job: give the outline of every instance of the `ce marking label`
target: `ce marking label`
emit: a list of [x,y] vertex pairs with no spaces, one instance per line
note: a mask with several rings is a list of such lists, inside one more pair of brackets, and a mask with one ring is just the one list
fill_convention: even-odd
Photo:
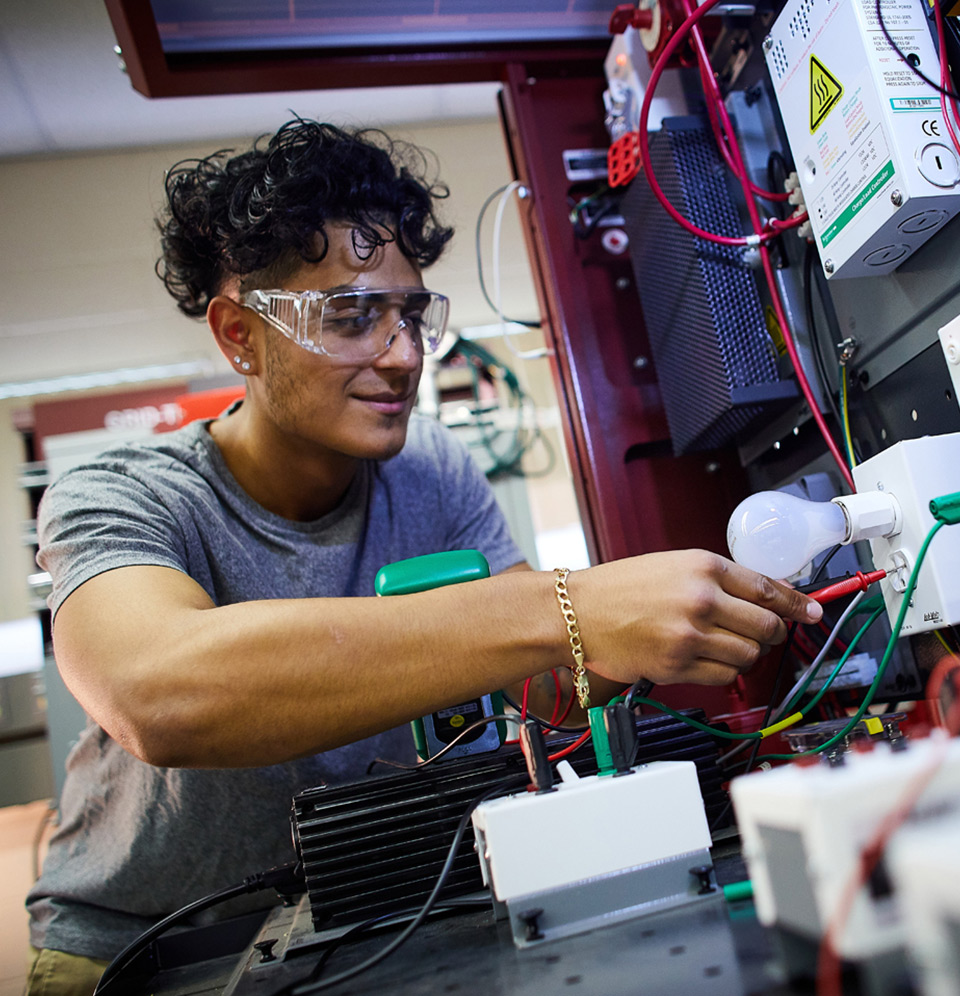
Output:
[[922,130],[925,135],[932,137],[940,137],[938,120],[934,119],[925,119],[922,123]]

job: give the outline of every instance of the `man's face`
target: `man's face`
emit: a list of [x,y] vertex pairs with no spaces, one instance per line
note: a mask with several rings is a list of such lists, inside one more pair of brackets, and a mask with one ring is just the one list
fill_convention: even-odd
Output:
[[[383,460],[396,454],[402,448],[422,369],[422,351],[404,330],[381,356],[356,364],[305,350],[264,321],[263,375],[258,386],[258,399],[274,430],[294,449],[309,457],[332,455]],[[378,289],[423,286],[418,268],[391,243],[377,249],[369,259],[360,259],[355,252],[349,226],[329,226],[329,252],[319,264],[308,264],[284,283],[281,289],[299,291],[354,286]]]

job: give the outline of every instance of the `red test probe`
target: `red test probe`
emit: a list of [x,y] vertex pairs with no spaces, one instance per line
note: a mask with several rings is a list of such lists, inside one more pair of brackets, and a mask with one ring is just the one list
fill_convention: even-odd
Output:
[[860,571],[848,577],[830,584],[815,591],[807,592],[809,597],[822,604],[859,591],[866,591],[869,586],[887,576],[888,571],[882,569],[865,573]]

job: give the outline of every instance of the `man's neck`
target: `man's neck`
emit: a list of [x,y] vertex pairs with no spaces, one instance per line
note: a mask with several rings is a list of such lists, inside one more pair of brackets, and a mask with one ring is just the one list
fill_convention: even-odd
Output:
[[334,510],[339,504],[355,477],[359,460],[339,454],[311,452],[305,444],[275,434],[269,438],[254,426],[251,419],[243,416],[243,406],[232,413],[211,423],[208,429],[234,478],[253,500],[272,513],[294,521],[313,521]]

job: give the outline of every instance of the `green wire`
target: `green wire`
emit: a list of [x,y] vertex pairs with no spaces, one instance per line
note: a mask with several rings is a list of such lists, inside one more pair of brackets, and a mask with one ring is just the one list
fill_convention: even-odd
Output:
[[[643,697],[634,697],[632,704],[645,704],[669,715],[695,728],[721,738],[735,740],[753,740],[762,739],[762,734],[758,731],[742,734],[722,731],[686,716],[658,701]],[[619,695],[618,699],[623,697]]]
[[877,671],[876,676],[857,711],[846,726],[838,733],[819,746],[808,751],[782,755],[776,754],[765,755],[765,759],[794,760],[799,757],[808,756],[821,753],[848,735],[861,720],[878,689],[893,653],[907,611],[915,588],[919,573],[928,548],[933,538],[942,526],[946,524],[943,520],[938,520],[930,529],[919,551],[915,565],[902,598],[901,606],[883,657]]
[[[731,740],[752,740],[763,739],[761,730],[748,733],[735,733],[723,731],[693,719],[675,710],[656,700],[643,697],[634,697],[633,704],[642,703],[674,717],[690,726],[720,738]],[[840,671],[855,648],[862,636],[883,610],[882,604],[857,634],[825,683],[814,698],[800,713],[804,716],[818,703]],[[813,674],[793,698],[790,705],[782,711],[788,715],[795,702],[799,700],[813,676]],[[623,701],[624,696],[620,694],[609,701],[608,706]]]
[[[789,760],[820,753],[848,735],[861,720],[878,689],[893,653],[928,548],[933,538],[946,521],[938,520],[931,528],[922,545],[902,598],[900,610],[875,678],[856,713],[842,730],[823,744],[809,751],[786,754],[764,754],[765,759]],[[686,716],[658,701],[644,697],[635,697],[630,704],[642,704],[650,706],[710,735],[729,740],[754,740],[763,739],[762,732],[736,733],[722,731]],[[884,604],[881,600],[865,624],[861,627],[823,686],[801,712],[804,716],[818,703],[840,671],[864,634],[884,610]],[[787,713],[812,680],[812,675],[783,711]],[[623,694],[610,699],[609,706],[624,700]]]
[[842,402],[843,432],[845,447],[847,451],[848,462],[851,468],[856,466],[853,450],[853,445],[849,419],[848,393],[845,366],[844,364],[840,364],[840,378],[842,394]]
[[[884,610],[882,604],[870,617],[857,633],[822,686],[811,701],[800,711],[805,716],[820,700],[836,678],[866,632]],[[785,715],[789,715],[803,696],[818,672],[812,672],[784,708],[780,712]]]

